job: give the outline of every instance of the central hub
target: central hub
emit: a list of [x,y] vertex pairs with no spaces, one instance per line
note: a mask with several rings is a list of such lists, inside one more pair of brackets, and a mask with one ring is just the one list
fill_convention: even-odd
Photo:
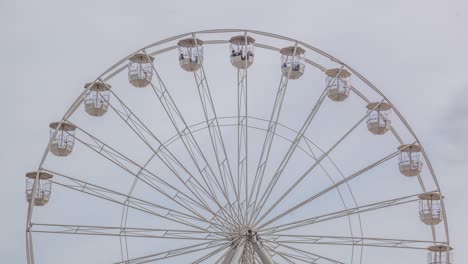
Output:
[[[257,232],[257,231],[248,226],[239,229],[237,236],[232,237],[232,243],[231,247],[226,256],[223,263],[238,263],[242,260],[249,259],[249,255],[252,259],[254,254],[262,261],[259,263],[268,264],[274,264],[264,245]],[[252,261],[247,261],[249,262],[242,261],[242,263],[252,263]]]
[[239,230],[239,235],[242,236],[250,237],[256,234],[257,233],[253,231],[251,227],[244,227]]
[[245,227],[239,230],[239,238],[243,238],[250,242],[255,243],[257,243],[258,239],[258,235],[257,232],[250,227]]

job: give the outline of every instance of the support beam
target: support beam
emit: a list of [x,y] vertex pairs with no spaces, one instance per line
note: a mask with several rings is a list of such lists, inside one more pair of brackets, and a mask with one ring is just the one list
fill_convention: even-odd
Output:
[[230,247],[226,254],[224,259],[222,263],[223,264],[229,264],[231,260],[236,252],[236,247],[232,246],[233,247]]
[[255,235],[251,239],[251,243],[254,250],[262,262],[262,264],[274,264],[270,256],[264,248],[258,241]]
[[236,246],[237,247],[232,247],[226,256],[226,257],[222,263],[223,264],[239,264],[239,262],[244,252],[245,246],[246,246],[246,242],[245,240],[241,240]]
[[245,246],[245,241],[244,241],[240,243],[235,252],[229,264],[239,264],[239,261],[244,252]]

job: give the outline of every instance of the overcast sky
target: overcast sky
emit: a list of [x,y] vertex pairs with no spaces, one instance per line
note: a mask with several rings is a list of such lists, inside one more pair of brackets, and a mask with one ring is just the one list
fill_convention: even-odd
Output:
[[352,66],[375,84],[403,113],[426,148],[446,197],[449,224],[456,262],[468,261],[468,202],[468,102],[468,2],[461,0],[436,1],[432,0],[390,1],[361,0],[345,1],[167,1],[30,1],[18,0],[12,1],[0,0],[1,63],[0,74],[2,81],[4,122],[0,132],[2,141],[1,164],[4,169],[1,194],[4,208],[0,218],[0,256],[7,263],[25,263],[25,234],[26,204],[24,196],[24,173],[37,167],[47,140],[47,123],[59,119],[81,91],[82,84],[94,78],[114,63],[140,47],[167,37],[191,31],[218,28],[246,28],[275,33],[298,39],[322,49]]

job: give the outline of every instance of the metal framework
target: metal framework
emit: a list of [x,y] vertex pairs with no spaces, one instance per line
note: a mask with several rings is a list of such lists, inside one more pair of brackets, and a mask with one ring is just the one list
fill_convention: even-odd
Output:
[[[363,263],[363,248],[376,248],[435,252],[434,247],[450,249],[448,225],[443,198],[436,176],[422,144],[403,116],[384,94],[350,66],[321,50],[298,40],[265,32],[241,29],[218,29],[186,33],[162,40],[137,50],[112,66],[87,85],[59,122],[54,123],[50,138],[35,175],[28,172],[26,238],[27,264],[35,264],[33,234],[56,235],[114,237],[120,241],[120,254],[116,254],[114,263],[212,263],[229,264],[320,263]],[[224,106],[215,100],[208,80],[209,46],[216,45],[227,45],[233,35],[242,49],[241,35],[245,45],[276,52],[278,58],[286,46],[292,59],[300,52],[306,65],[321,72],[328,82],[297,130],[280,123],[289,84],[293,86],[304,72],[305,65],[301,65],[300,74],[294,73],[294,66],[278,72],[279,82],[269,119],[258,118],[250,111],[249,90],[250,67],[253,62],[253,49],[242,50],[235,64],[237,75],[237,92],[236,112],[231,116],[219,116],[217,111]],[[45,208],[53,208],[53,204],[35,201],[44,184],[103,201],[122,207],[119,226],[36,221],[33,212],[38,204]],[[379,157],[348,175],[342,172],[330,156],[374,114],[378,119],[383,106],[394,113],[404,130],[388,126],[374,134],[383,134],[388,130],[396,141],[395,151]],[[349,183],[364,174],[373,172],[381,165],[409,152],[411,146],[417,146],[420,162],[418,168],[404,175],[414,176],[420,188],[411,195],[394,194],[393,198],[358,204]],[[360,85],[353,86],[346,80],[346,88],[363,102],[361,117],[327,148],[322,148],[308,138],[307,134],[330,94],[329,87],[338,82],[342,72],[360,81]],[[379,212],[404,205],[417,204],[422,197],[437,197],[437,207],[425,200],[425,224],[429,225],[431,239],[376,237],[366,237],[361,219],[368,212]],[[145,145],[150,154],[141,163],[107,142],[105,138],[82,126],[72,118],[79,107],[88,99],[93,91],[93,100],[105,106],[105,111],[95,112],[86,111],[95,117],[113,114]],[[72,154],[73,144],[94,153],[97,160],[110,162],[133,182],[126,193],[57,170],[47,163],[49,152],[66,160]],[[192,98],[203,114],[196,123],[189,122],[174,92],[164,78],[157,58],[165,53],[184,52],[184,47],[189,47],[191,56],[204,59],[184,60],[183,69],[192,73],[198,98]],[[113,78],[129,68],[129,60],[146,63],[144,80],[135,75],[131,80],[136,87],[151,89],[155,97],[154,101],[164,110],[156,114],[165,116],[171,125],[156,130],[147,125],[142,114],[131,108],[114,84],[110,87]],[[133,256],[129,246],[135,239],[150,239],[162,244],[168,241],[180,241],[170,249],[159,250],[144,256]],[[313,216],[304,209],[318,199],[334,192],[340,197],[342,209]],[[317,170],[326,176],[330,183],[319,191],[303,195],[292,204],[284,205]],[[308,228],[320,223],[332,223],[338,219],[344,219],[349,224],[349,234],[337,235],[311,234]],[[307,169],[290,178],[287,186],[280,186],[285,180],[287,170],[298,154],[307,159]],[[162,223],[161,227],[128,226],[128,220],[133,211]],[[315,250],[317,245],[340,248],[351,248],[350,259],[344,259]],[[70,145],[65,154],[52,151],[59,135]],[[138,186],[144,186],[162,201],[137,196],[135,191]],[[439,260],[436,264],[451,263],[451,255],[439,250]],[[259,149],[254,149],[252,137],[255,133],[263,135]],[[229,142],[229,129],[235,129],[235,149]],[[276,141],[287,145],[282,152],[274,151]],[[163,173],[149,166],[155,161],[165,169]],[[326,164],[338,172],[340,179],[332,176]],[[269,45],[268,40],[285,43],[282,47]],[[175,135],[167,139],[165,130],[175,131]],[[346,89],[346,95],[335,101],[340,102],[349,97]],[[324,58],[332,65],[321,65]],[[90,89],[99,86],[101,93]],[[401,132],[411,135],[405,138]],[[52,177],[40,177],[46,173]]]

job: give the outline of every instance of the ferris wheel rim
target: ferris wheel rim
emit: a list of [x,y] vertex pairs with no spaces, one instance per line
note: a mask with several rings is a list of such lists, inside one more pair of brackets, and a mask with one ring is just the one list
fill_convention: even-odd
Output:
[[[438,193],[442,194],[436,175],[426,152],[422,144],[409,124],[404,117],[383,93],[361,74],[348,65],[327,53],[304,42],[291,38],[275,34],[260,31],[244,29],[215,29],[211,30],[204,30],[191,32],[178,35],[156,42],[142,48],[126,57],[106,70],[80,94],[75,101],[65,113],[57,124],[59,128],[69,119],[80,105],[83,100],[86,93],[94,83],[108,80],[102,78],[138,52],[146,50],[180,38],[194,36],[200,34],[225,33],[234,33],[236,32],[256,34],[268,37],[285,40],[299,44],[341,65],[347,69],[370,87],[371,89],[382,97],[384,101],[388,103],[421,148],[421,152],[428,167],[433,180],[437,188]],[[31,202],[28,208],[26,231],[26,238],[28,262],[33,259],[32,252],[32,237],[29,228],[31,224],[34,205]],[[445,206],[443,200],[441,200],[441,206],[444,216],[445,233],[448,247],[450,245],[449,241],[448,222],[446,217]],[[40,172],[49,152],[51,140],[50,139],[37,170],[37,178]],[[310,60],[305,62],[312,65],[325,72],[325,67],[319,67]],[[366,101],[366,97],[353,87],[353,91],[357,93],[362,99]],[[226,42],[215,41],[213,44],[221,44]],[[167,48],[158,54],[171,51]],[[34,200],[34,191],[33,189],[33,202]],[[260,45],[259,48],[266,48]]]

